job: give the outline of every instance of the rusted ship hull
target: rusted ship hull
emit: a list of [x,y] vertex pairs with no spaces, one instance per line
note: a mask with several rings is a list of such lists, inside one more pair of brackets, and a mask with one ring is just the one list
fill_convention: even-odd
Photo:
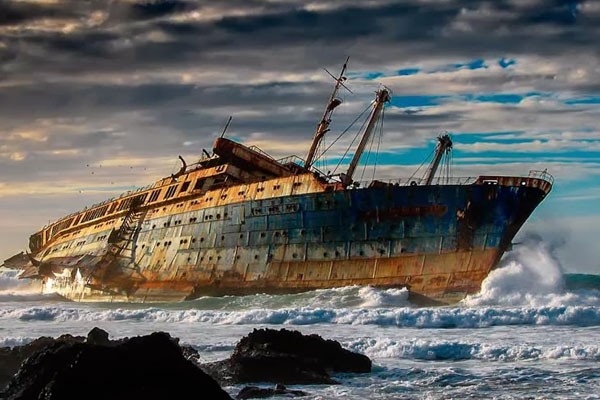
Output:
[[[546,180],[534,178],[481,177],[472,183],[464,185],[410,185],[378,184],[362,189],[327,190],[275,197],[273,191],[246,201],[228,201],[229,195],[221,191],[204,194],[205,199],[219,195],[220,205],[195,209],[194,198],[165,207],[146,207],[144,221],[140,222],[128,253],[100,275],[93,273],[98,263],[92,259],[76,262],[58,273],[44,277],[44,289],[78,301],[111,301],[152,302],[187,300],[206,295],[233,295],[257,293],[288,293],[352,285],[408,288],[414,301],[420,304],[447,304],[456,302],[479,290],[482,281],[497,264],[521,226],[552,187]],[[63,243],[67,250],[72,242],[97,243],[97,257],[101,257],[105,245],[95,239],[111,234],[109,230],[98,229]],[[311,185],[312,175],[268,181],[269,186],[293,189]],[[93,248],[87,247],[79,253],[94,253]]]

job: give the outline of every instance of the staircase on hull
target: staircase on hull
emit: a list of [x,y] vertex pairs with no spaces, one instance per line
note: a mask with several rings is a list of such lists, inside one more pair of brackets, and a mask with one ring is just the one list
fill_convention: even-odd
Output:
[[145,280],[138,268],[136,262],[136,242],[142,224],[147,214],[148,209],[141,209],[144,199],[140,197],[133,199],[119,228],[112,231],[108,238],[108,245],[105,253],[86,279],[86,287],[94,290],[98,290],[116,295],[128,295],[135,284]]

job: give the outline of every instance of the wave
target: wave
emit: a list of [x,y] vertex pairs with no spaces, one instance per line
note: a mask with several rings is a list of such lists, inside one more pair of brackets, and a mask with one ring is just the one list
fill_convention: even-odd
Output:
[[41,294],[41,287],[39,281],[25,280],[21,280],[17,277],[21,271],[8,269],[4,268],[0,268],[0,302],[36,301],[45,301],[51,299],[56,299],[56,296],[45,296]]
[[32,342],[37,339],[39,338],[37,337],[26,337],[20,336],[18,337],[0,337],[0,348],[4,348],[6,347],[10,348],[20,346],[22,346]]
[[386,339],[359,339],[348,343],[343,346],[351,350],[362,353],[374,358],[395,358],[425,360],[447,360],[454,361],[463,360],[510,361],[565,359],[600,361],[600,345],[561,346],[503,345],[474,343],[455,341],[436,341],[415,339],[403,342]]
[[564,277],[565,282],[565,286],[567,290],[578,290],[583,289],[600,291],[600,275],[584,274],[565,274]]
[[29,294],[27,293],[4,292],[0,291],[0,302],[8,303],[39,302],[58,302],[69,301],[61,296],[57,294],[52,293],[48,294],[34,293]]
[[108,321],[134,321],[172,323],[204,323],[224,325],[308,325],[324,323],[346,325],[371,325],[429,329],[434,328],[484,328],[494,326],[533,325],[555,325],[596,326],[600,325],[600,308],[592,306],[554,306],[531,308],[464,307],[415,309],[407,307],[401,308],[349,308],[345,309],[315,308],[257,309],[232,311],[224,310],[168,310],[157,308],[135,309],[125,309],[121,308],[104,310],[64,307],[63,305],[0,310],[0,320],[12,319],[22,321],[83,321],[87,322]]
[[600,275],[596,281],[593,275],[575,277],[563,274],[563,269],[558,260],[554,255],[550,245],[538,239],[530,239],[509,254],[503,259],[499,268],[491,272],[483,282],[479,293],[468,297],[461,304],[469,307],[484,306],[524,306],[531,307],[554,306],[600,306]]
[[381,289],[368,286],[348,286],[339,288],[321,289],[294,294],[278,295],[259,294],[243,296],[203,297],[183,303],[163,304],[164,308],[178,308],[185,307],[208,310],[238,310],[254,308],[280,309],[285,308],[357,308],[398,307],[409,307],[413,305],[408,299],[409,293],[407,289]]

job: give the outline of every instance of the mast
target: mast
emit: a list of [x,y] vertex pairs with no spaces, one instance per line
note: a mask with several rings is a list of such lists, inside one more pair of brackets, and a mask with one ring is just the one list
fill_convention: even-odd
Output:
[[317,149],[326,132],[329,131],[329,127],[333,110],[342,103],[342,100],[336,97],[338,91],[340,86],[344,86],[342,82],[347,79],[343,75],[346,70],[349,57],[348,57],[342,68],[338,78],[336,78],[336,84],[328,102],[326,109],[314,135],[313,140],[305,161],[304,167],[308,169],[311,167],[314,161]]
[[352,182],[352,178],[359,161],[369,140],[383,109],[384,103],[389,102],[390,100],[390,95],[388,89],[382,89],[376,92],[376,98],[367,127],[363,135],[346,174],[341,176],[343,185],[347,186]]
[[436,173],[440,163],[443,155],[451,150],[452,146],[452,142],[448,134],[438,136],[438,143],[436,147],[435,156],[428,169],[425,180],[425,185],[430,185]]

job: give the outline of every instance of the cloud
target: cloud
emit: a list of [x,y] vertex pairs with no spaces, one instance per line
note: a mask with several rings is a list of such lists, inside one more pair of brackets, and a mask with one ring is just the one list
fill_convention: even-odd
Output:
[[7,25],[15,25],[29,22],[45,18],[64,18],[77,16],[69,7],[59,5],[38,3],[27,1],[20,1],[0,0],[0,26]]
[[[353,93],[339,92],[344,102],[336,111],[325,145],[329,145],[369,103],[381,83],[392,89],[395,101],[385,112],[384,134],[377,175],[383,177],[410,176],[435,144],[435,135],[450,130],[456,144],[456,174],[500,173],[521,174],[529,169],[549,167],[558,177],[556,196],[567,196],[563,181],[597,189],[599,105],[594,100],[600,95],[600,9],[595,1],[515,1],[426,0],[349,2],[339,0],[301,1],[234,0],[225,2],[172,0],[164,1],[0,1],[0,200],[16,213],[28,212],[35,204],[25,201],[31,195],[54,199],[64,195],[63,202],[44,209],[53,218],[129,186],[146,184],[177,169],[179,153],[191,161],[199,157],[220,133],[230,114],[234,118],[226,135],[248,144],[257,144],[278,157],[294,153],[303,157],[331,91],[332,82],[323,67],[335,74],[349,55],[348,85]],[[362,120],[334,145],[324,161],[334,162],[345,152]],[[596,201],[583,191],[578,202]]]
[[518,152],[522,153],[539,152],[548,153],[577,151],[590,152],[600,152],[600,140],[596,141],[583,141],[561,140],[534,140],[529,142],[511,143],[487,142],[480,142],[469,144],[459,144],[455,147],[462,151],[479,153],[488,151],[501,152]]

